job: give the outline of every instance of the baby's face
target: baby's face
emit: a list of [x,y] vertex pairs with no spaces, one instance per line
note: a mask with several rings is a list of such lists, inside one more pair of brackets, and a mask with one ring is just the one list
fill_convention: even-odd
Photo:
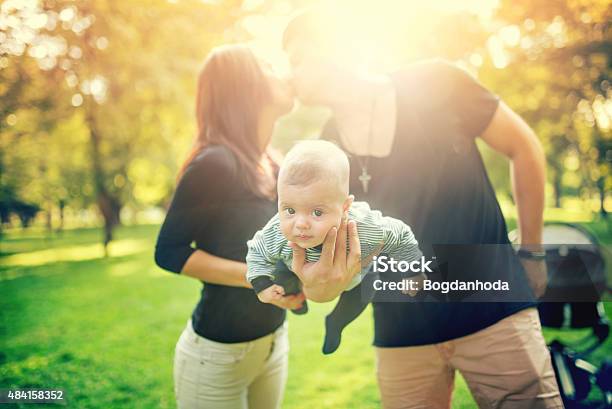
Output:
[[325,181],[318,181],[306,186],[294,186],[279,184],[278,189],[278,202],[281,231],[287,240],[294,242],[303,248],[309,248],[317,246],[323,242],[329,230],[334,226],[338,227],[344,214],[346,197],[344,199],[337,186]]

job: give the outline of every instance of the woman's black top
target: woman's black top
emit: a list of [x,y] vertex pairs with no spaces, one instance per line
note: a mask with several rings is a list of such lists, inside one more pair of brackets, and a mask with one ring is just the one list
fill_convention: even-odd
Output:
[[[230,149],[221,145],[211,145],[204,149],[189,165],[179,182],[164,222],[159,233],[155,251],[155,261],[160,267],[175,273],[180,273],[186,261],[197,248],[219,257],[244,262],[247,254],[247,242],[277,211],[276,202],[255,196],[239,181],[240,164]],[[204,337],[217,342],[232,343],[249,341],[273,333],[285,320],[285,311],[270,304],[261,303],[252,289],[233,287],[204,282],[201,297],[192,314],[192,321],[195,332]]]

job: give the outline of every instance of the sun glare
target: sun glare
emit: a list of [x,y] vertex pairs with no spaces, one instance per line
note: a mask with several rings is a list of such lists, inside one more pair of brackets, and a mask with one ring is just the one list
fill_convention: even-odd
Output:
[[[331,37],[337,32],[352,32],[352,37],[346,42],[347,54],[351,55],[354,63],[375,71],[387,70],[398,65],[400,56],[414,54],[422,46],[421,42],[429,36],[434,36],[435,16],[462,12],[472,14],[481,19],[490,19],[498,4],[498,0],[472,0],[459,2],[451,0],[435,0],[425,3],[415,0],[401,1],[403,0],[357,1],[342,0],[335,2],[318,2],[312,7],[320,7],[333,16],[334,24],[321,27]],[[288,70],[288,62],[280,47],[283,30],[291,16],[285,9],[276,10],[276,14],[260,15],[247,17],[242,22],[242,26],[252,37],[250,44],[257,53],[282,71]],[[518,43],[516,30],[511,29],[504,32],[504,40],[508,43]],[[504,64],[500,51],[496,51],[498,64]]]

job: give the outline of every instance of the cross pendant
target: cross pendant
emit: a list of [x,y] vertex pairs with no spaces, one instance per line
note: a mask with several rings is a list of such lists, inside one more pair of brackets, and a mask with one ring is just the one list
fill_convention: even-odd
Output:
[[361,174],[358,178],[361,182],[364,193],[368,193],[368,186],[370,179],[371,181],[371,177],[368,173],[366,168],[364,167]]

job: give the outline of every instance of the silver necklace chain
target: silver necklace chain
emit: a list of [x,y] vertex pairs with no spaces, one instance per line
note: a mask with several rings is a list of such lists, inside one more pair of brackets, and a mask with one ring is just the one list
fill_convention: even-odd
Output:
[[[376,95],[372,99],[368,135],[368,142],[366,148],[366,152],[365,159],[362,160],[361,156],[355,154],[355,158],[356,157],[361,169],[361,173],[358,178],[361,183],[363,192],[366,194],[368,193],[369,182],[370,182],[372,178],[368,171],[368,166],[370,157],[369,152],[371,145],[371,141],[373,133],[373,128],[374,112],[376,105]],[[348,138],[342,138],[349,149],[348,142]]]

